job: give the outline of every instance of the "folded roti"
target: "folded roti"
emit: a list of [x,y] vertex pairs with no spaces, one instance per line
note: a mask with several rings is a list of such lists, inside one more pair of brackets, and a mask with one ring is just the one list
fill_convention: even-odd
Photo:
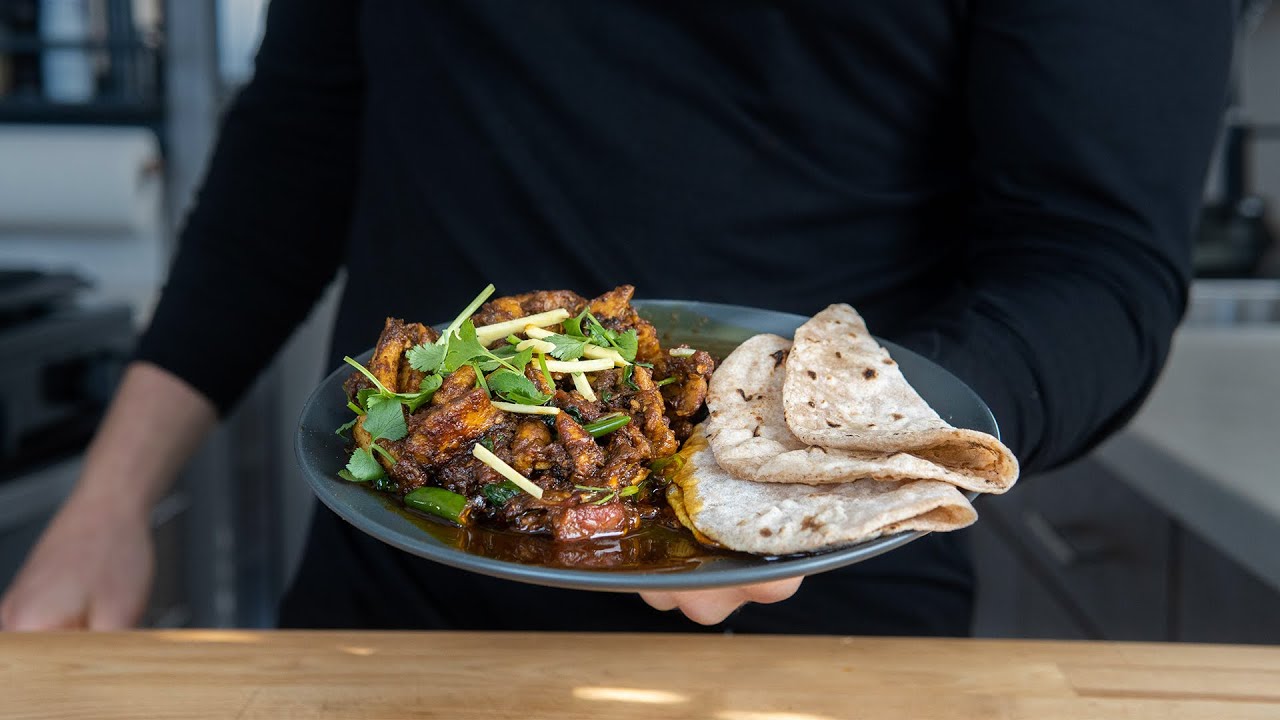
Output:
[[882,481],[937,480],[970,490],[992,492],[991,485],[980,478],[904,452],[880,451],[865,452],[833,449],[808,445],[791,432],[784,416],[783,387],[791,365],[791,342],[779,336],[766,334],[753,337],[734,350],[721,364],[712,378],[708,396],[709,418],[706,424],[707,436],[718,463],[735,477],[756,482],[825,484],[850,482],[864,478]]
[[969,478],[954,484],[981,492],[998,493],[1007,490],[1017,478],[1019,469],[1015,456],[991,434],[953,427],[941,418],[909,384],[886,349],[873,338],[862,318],[847,304],[830,305],[799,328],[788,359],[782,395],[786,425],[806,445],[860,452],[905,452]]
[[691,528],[699,539],[735,550],[764,555],[779,555],[826,550],[908,530],[947,531],[965,527],[976,520],[976,513],[964,495],[950,484],[927,480],[888,482],[866,479],[820,486],[801,484],[761,483],[736,478],[718,465],[700,426],[681,451],[686,460],[668,487],[668,497],[682,523]]

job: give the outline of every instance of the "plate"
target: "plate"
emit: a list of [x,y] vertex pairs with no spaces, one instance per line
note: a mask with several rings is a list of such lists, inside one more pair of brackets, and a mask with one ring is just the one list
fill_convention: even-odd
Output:
[[[870,559],[921,537],[923,532],[905,532],[821,553],[771,558],[706,549],[683,535],[667,531],[571,544],[555,544],[548,538],[484,528],[461,529],[410,514],[385,495],[336,477],[350,455],[347,442],[333,431],[351,417],[340,386],[351,370],[345,365],[324,378],[304,406],[295,440],[296,457],[310,486],[324,504],[356,528],[400,550],[453,567],[515,581],[565,588],[612,591],[691,590],[761,582],[823,572]],[[740,306],[685,301],[637,300],[634,307],[657,327],[664,346],[684,342],[722,357],[751,335],[770,332],[790,338],[807,317]],[[931,361],[901,346],[881,340],[920,395],[950,424],[999,436],[995,419],[980,398],[959,379]],[[598,567],[584,570],[582,563],[595,563]],[[366,361],[372,349],[359,358]]]

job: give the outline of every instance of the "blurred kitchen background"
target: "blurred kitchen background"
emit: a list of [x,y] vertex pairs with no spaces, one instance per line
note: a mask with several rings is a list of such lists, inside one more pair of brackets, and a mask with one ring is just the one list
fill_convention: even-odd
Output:
[[[1128,429],[1073,466],[1027,481],[1009,496],[979,502],[982,521],[970,531],[981,583],[976,631],[979,635],[1280,643],[1280,243],[1280,9],[1253,2],[1242,12],[1234,95],[1207,187],[1198,243],[1193,301],[1168,367],[1150,402]],[[200,179],[222,107],[250,75],[266,0],[0,0],[0,589],[6,585],[78,473],[79,457],[140,327],[148,320],[173,249],[174,230]],[[145,622],[153,626],[268,626],[301,547],[312,496],[294,466],[292,428],[308,391],[321,376],[333,291],[155,512],[159,578]]]

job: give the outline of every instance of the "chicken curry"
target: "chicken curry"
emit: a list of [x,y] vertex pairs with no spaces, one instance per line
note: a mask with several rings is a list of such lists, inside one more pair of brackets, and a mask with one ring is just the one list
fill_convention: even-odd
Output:
[[388,318],[367,366],[347,358],[356,369],[343,385],[354,419],[341,430],[349,430],[355,448],[341,477],[399,497],[406,506],[465,526],[482,525],[569,541],[624,535],[647,525],[680,526],[666,500],[666,478],[681,461],[676,451],[706,414],[705,401],[715,362],[709,353],[685,346],[663,349],[655,328],[630,305],[634,289],[625,285],[590,300],[568,291],[543,291],[487,300],[491,285],[441,333],[425,325]]

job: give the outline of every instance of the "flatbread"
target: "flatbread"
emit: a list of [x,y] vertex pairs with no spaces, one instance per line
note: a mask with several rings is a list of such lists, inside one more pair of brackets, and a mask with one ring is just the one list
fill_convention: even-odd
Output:
[[804,483],[815,484],[844,483],[864,478],[885,481],[918,480],[937,480],[975,491],[990,491],[990,485],[979,478],[903,452],[858,452],[809,446],[791,433],[784,416],[783,387],[791,365],[791,342],[779,336],[765,334],[749,339],[727,357],[713,375],[708,395],[709,418],[707,422],[707,434],[716,459],[723,468],[739,479],[772,483]]
[[779,555],[826,550],[908,530],[947,531],[962,528],[976,521],[977,514],[963,494],[950,484],[928,480],[889,482],[865,479],[847,483],[817,486],[804,484],[763,483],[738,479],[719,466],[700,425],[681,452],[686,461],[668,488],[668,496],[679,517],[702,540],[735,550],[762,555]]
[[905,452],[969,478],[968,482],[954,484],[981,492],[999,493],[1008,489],[1018,477],[1018,461],[1006,447],[989,434],[950,426],[915,392],[885,348],[872,337],[863,319],[847,304],[831,305],[798,328],[788,360],[782,396],[787,427],[803,444],[859,452]]

